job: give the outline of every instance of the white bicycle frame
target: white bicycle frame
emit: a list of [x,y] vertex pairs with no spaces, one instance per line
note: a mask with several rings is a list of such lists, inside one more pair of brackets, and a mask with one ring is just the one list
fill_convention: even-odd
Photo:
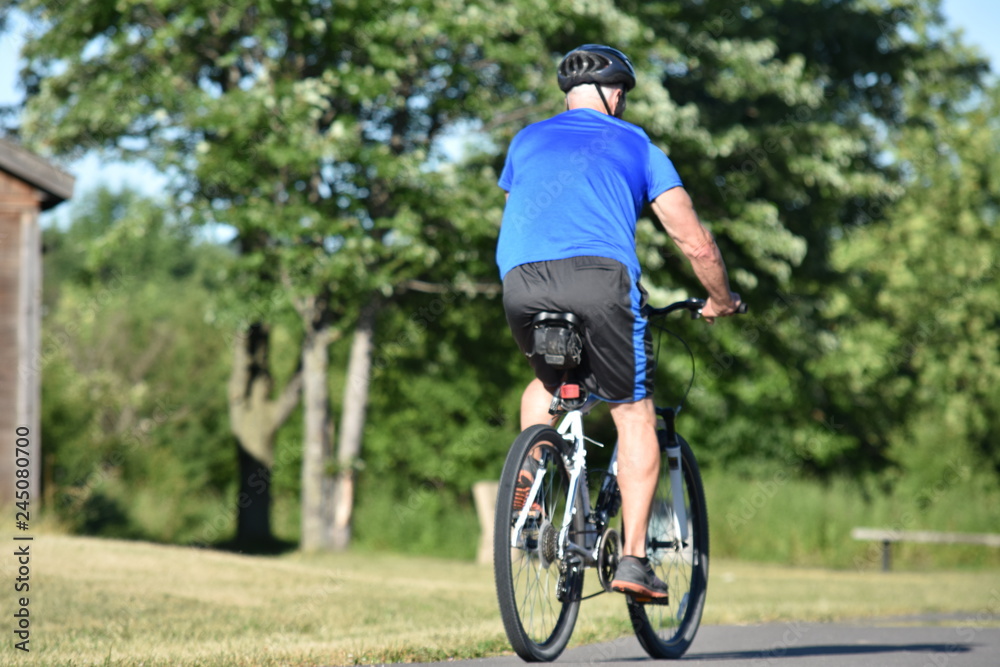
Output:
[[[589,493],[579,493],[581,478],[585,480],[586,472],[586,449],[585,445],[588,440],[603,448],[603,444],[588,438],[584,434],[583,417],[596,403],[597,399],[589,399],[582,408],[568,412],[559,424],[556,431],[574,445],[572,454],[564,457],[570,475],[567,495],[568,499],[564,513],[563,521],[558,538],[558,555],[561,561],[565,556],[565,547],[569,544],[568,535],[573,516],[577,511],[582,511],[585,518],[591,514]],[[597,560],[597,535],[588,533],[583,546],[584,556],[591,560]],[[616,443],[609,469],[613,474],[617,474],[617,445]],[[582,507],[578,507],[577,498],[582,498]]]
[[[573,445],[572,454],[562,456],[569,472],[568,498],[558,539],[558,556],[560,560],[565,558],[566,545],[571,545],[568,536],[573,517],[578,512],[582,512],[585,518],[591,514],[589,493],[580,493],[581,481],[586,479],[586,441],[601,447],[605,445],[585,436],[582,418],[600,401],[592,396],[581,408],[569,411],[559,423],[556,430],[565,440]],[[672,502],[674,529],[683,543],[688,540],[688,524],[684,496],[682,461],[680,445],[675,444],[666,448],[672,492]],[[521,510],[512,530],[512,543],[516,543],[516,538],[526,523],[532,502],[541,486],[546,470],[541,467],[529,492],[528,501]],[[600,546],[596,533],[588,533],[583,546],[576,545],[588,562],[596,562]],[[616,442],[608,469],[612,476],[617,477],[617,464],[618,446]]]

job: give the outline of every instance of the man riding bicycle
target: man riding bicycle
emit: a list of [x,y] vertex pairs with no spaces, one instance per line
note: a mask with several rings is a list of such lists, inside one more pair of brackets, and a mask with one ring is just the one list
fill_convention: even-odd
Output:
[[[639,283],[641,272],[635,248],[635,226],[647,201],[670,237],[691,263],[695,274],[710,295],[701,313],[707,321],[736,313],[741,297],[730,290],[726,267],[712,235],[701,223],[672,163],[639,127],[622,120],[628,93],[637,83],[632,63],[622,52],[608,46],[588,44],[569,52],[558,67],[558,84],[566,96],[566,112],[522,129],[511,142],[499,183],[507,197],[497,249],[497,261],[503,282],[503,300],[508,323],[520,348],[529,358],[537,376],[522,393],[521,428],[555,422],[548,410],[563,375],[533,352],[532,319],[539,312],[571,312],[582,320],[585,357],[580,367],[581,384],[592,394],[608,403],[619,435],[618,481],[621,491],[625,541],[622,558],[611,585],[613,590],[646,598],[666,598],[668,586],[656,577],[646,558],[645,535],[660,464],[652,392],[651,334],[640,311],[647,295]],[[523,470],[522,481],[530,488],[533,471]]]

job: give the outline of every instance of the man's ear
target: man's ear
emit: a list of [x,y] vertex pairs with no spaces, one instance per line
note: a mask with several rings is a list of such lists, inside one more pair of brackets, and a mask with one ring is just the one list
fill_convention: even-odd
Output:
[[622,117],[626,103],[626,94],[624,88],[618,87],[615,90],[617,94],[614,101],[615,117],[620,118]]

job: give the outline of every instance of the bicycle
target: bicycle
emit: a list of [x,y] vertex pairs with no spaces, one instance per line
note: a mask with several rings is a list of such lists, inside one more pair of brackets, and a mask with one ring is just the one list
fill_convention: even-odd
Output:
[[[586,442],[604,446],[584,434],[583,417],[598,401],[573,381],[573,370],[569,370],[550,407],[550,413],[562,417],[556,427],[535,425],[522,432],[511,446],[501,475],[497,497],[494,540],[494,571],[500,610],[507,636],[516,653],[526,661],[551,661],[559,656],[569,641],[582,601],[609,591],[621,554],[622,537],[612,525],[622,503],[617,481],[617,443],[607,470],[602,472],[593,507],[586,465]],[[707,592],[709,544],[708,518],[702,481],[693,451],[673,426],[688,392],[677,407],[656,408],[661,467],[647,530],[647,555],[658,576],[670,586],[667,601],[650,601],[625,595],[631,624],[641,645],[653,659],[679,659],[690,646],[699,627]],[[573,355],[578,363],[582,349],[575,316],[569,313],[541,313],[533,322],[548,335],[545,361],[557,367],[566,363],[565,354]],[[705,301],[690,298],[659,309],[645,307],[644,313],[661,334],[665,330],[681,340],[692,359],[691,387],[694,377],[694,355],[683,339],[652,321],[683,309],[697,318]],[[585,569],[595,568],[602,590],[583,598],[582,594]],[[516,491],[519,476],[533,474],[527,494],[519,498]]]

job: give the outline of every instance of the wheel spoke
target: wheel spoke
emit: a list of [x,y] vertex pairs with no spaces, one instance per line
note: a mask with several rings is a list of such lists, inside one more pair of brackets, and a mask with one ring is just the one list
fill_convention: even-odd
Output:
[[[568,477],[562,457],[555,448],[562,438],[551,429],[533,427],[522,435],[512,448],[501,482],[502,499],[498,498],[498,525],[497,534],[496,575],[502,615],[507,633],[513,647],[525,660],[550,660],[557,656],[568,641],[575,620],[578,603],[564,603],[559,600],[560,568],[558,540],[565,507]],[[514,482],[530,486],[530,491],[517,494]],[[534,470],[533,477],[524,476],[524,470]]]
[[669,585],[669,603],[664,605],[641,605],[629,602],[630,617],[640,642],[651,656],[657,658],[678,658],[684,653],[691,642],[699,624],[704,600],[707,571],[708,529],[703,492],[693,455],[685,443],[683,461],[685,483],[684,496],[688,539],[683,542],[675,517],[668,465],[665,459],[661,463],[661,474],[655,494],[647,537],[647,549],[657,575]]

